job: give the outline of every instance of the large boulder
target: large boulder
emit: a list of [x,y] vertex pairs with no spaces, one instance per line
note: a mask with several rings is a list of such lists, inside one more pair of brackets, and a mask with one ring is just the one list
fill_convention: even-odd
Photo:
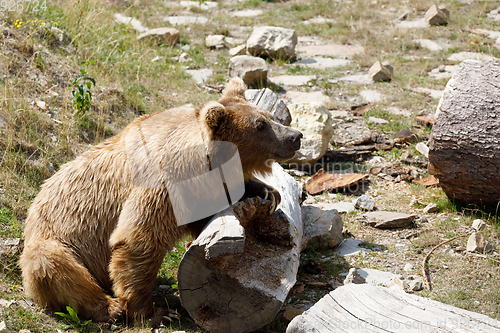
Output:
[[322,209],[314,205],[305,205],[301,207],[302,215],[302,219],[304,226],[304,238],[307,238],[307,246],[313,246],[319,249],[326,249],[334,247],[342,243],[343,239],[342,233],[343,227],[343,221],[336,209]]
[[288,107],[292,116],[292,120],[290,127],[300,130],[303,134],[303,138],[301,142],[301,147],[297,152],[295,156],[289,163],[296,163],[299,167],[311,166],[323,156],[328,148],[328,144],[333,134],[333,120],[330,113],[323,103],[312,102],[314,103],[302,103],[292,104]]
[[238,77],[242,79],[246,85],[251,86],[259,85],[259,84],[263,85],[267,82],[267,78],[268,68],[266,62],[262,58],[245,55],[237,56],[231,58],[229,62],[229,77]]
[[293,57],[295,53],[295,49],[298,39],[295,30],[280,27],[264,26],[253,29],[255,30],[247,41],[247,51],[255,56],[264,56],[276,59],[277,58],[282,58],[287,59]]

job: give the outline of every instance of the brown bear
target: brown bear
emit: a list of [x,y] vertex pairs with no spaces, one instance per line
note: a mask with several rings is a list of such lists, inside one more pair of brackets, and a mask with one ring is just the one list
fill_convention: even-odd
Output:
[[255,180],[254,174],[271,172],[271,161],[282,161],[292,158],[300,146],[301,133],[274,121],[270,113],[246,101],[244,97],[245,87],[241,79],[230,79],[219,102],[210,102],[199,108],[181,108],[168,110],[136,119],[119,134],[92,148],[67,164],[45,182],[29,210],[24,234],[25,246],[20,262],[25,290],[38,306],[60,311],[69,305],[82,317],[98,322],[112,321],[124,314],[130,322],[137,318],[147,318],[153,315],[152,293],[157,274],[165,255],[184,234],[191,233],[196,237],[208,219],[184,225],[178,226],[167,189],[169,180],[161,178],[162,186],[142,186],[132,178],[138,174],[146,179],[156,177],[146,161],[143,168],[136,162],[141,155],[135,155],[134,149],[145,149],[157,158],[160,167],[181,178],[186,171],[199,169],[199,158],[184,148],[220,141],[233,143],[238,148],[246,191],[245,196],[260,195],[279,203],[279,194],[270,187]]

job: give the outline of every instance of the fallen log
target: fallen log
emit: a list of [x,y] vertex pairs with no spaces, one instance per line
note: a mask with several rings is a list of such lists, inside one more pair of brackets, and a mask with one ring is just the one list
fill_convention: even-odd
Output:
[[440,185],[449,198],[465,202],[496,207],[500,201],[500,62],[481,62],[469,60],[461,63],[460,67],[448,83],[437,109],[437,120],[432,130],[429,151],[429,173],[438,177]]
[[177,278],[181,302],[192,318],[199,326],[211,332],[249,332],[260,328],[273,320],[296,281],[303,232],[299,199],[301,192],[300,187],[292,177],[285,173],[281,167],[275,162],[272,175],[262,180],[280,192],[281,202],[274,214],[269,215],[271,202],[257,197],[244,200],[216,215],[186,252],[179,266]]
[[425,298],[392,290],[388,288],[366,284],[349,284],[338,288],[325,296],[311,308],[303,314],[294,318],[287,327],[286,333],[306,333],[313,332],[320,333],[343,332],[467,332],[473,333],[480,332],[499,332],[500,322],[485,315],[461,309]]

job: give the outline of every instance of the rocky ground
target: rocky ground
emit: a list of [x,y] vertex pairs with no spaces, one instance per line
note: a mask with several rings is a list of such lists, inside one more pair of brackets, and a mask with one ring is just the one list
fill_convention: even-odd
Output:
[[[61,165],[94,144],[116,133],[136,116],[186,104],[196,105],[216,98],[231,75],[248,75],[248,83],[260,88],[265,82],[289,107],[292,114],[308,103],[320,103],[312,112],[312,124],[297,116],[291,126],[304,127],[315,138],[310,155],[285,167],[301,165],[301,170],[288,170],[304,185],[320,167],[338,174],[358,173],[366,177],[343,191],[326,190],[314,195],[308,193],[303,204],[321,207],[329,220],[342,221],[342,244],[331,248],[310,247],[303,252],[297,282],[276,320],[260,331],[284,332],[289,319],[309,308],[325,294],[343,284],[351,267],[367,280],[498,318],[500,299],[498,239],[499,224],[497,214],[476,206],[460,205],[449,200],[438,185],[424,186],[413,181],[428,178],[426,151],[436,108],[447,82],[463,59],[496,60],[500,58],[500,7],[493,1],[442,1],[443,8],[432,8],[433,2],[421,0],[340,1],[301,1],[227,0],[221,1],[128,1],[112,0],[104,2],[49,2],[44,10],[0,10],[0,85],[0,220],[4,242],[2,253],[2,285],[0,289],[0,315],[8,330],[55,331],[64,324],[61,320],[38,309],[23,294],[17,262],[26,210],[42,182]],[[182,244],[165,259],[155,292],[156,299],[179,311],[180,315],[166,330],[200,331],[180,306],[175,294],[175,270],[184,249]],[[296,43],[291,54],[273,49],[265,57],[245,46],[258,26],[276,26],[295,31]],[[468,237],[459,238],[437,249],[431,256],[427,265],[433,289],[428,291],[422,281],[421,263],[428,251],[444,240],[473,231],[473,222],[479,218],[485,222],[483,233],[494,250],[485,253],[467,246]],[[81,113],[75,110],[73,93],[81,69],[96,80],[89,111]],[[383,229],[363,216],[368,211],[406,213],[404,224]],[[78,330],[123,330],[121,323],[114,326],[71,322],[70,326]],[[252,55],[251,64],[235,65],[233,55]],[[305,164],[324,155],[321,165]],[[357,283],[356,274],[347,277]]]

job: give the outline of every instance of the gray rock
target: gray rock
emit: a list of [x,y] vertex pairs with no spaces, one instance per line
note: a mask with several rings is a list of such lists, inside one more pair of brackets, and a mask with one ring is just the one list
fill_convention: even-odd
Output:
[[301,45],[297,47],[297,52],[304,53],[311,56],[321,56],[343,58],[350,58],[357,54],[364,53],[364,49],[362,46],[353,43],[349,44],[331,44],[319,45],[315,43],[311,45]]
[[231,16],[238,17],[255,17],[259,16],[263,14],[263,11],[259,9],[250,9],[246,10],[236,11],[230,13]]
[[378,61],[373,64],[368,73],[368,74],[374,82],[377,82],[388,81],[392,80],[393,75],[392,70],[392,66],[391,66],[387,64],[383,64],[379,61]]
[[331,99],[321,91],[308,92],[296,91],[288,91],[285,95],[286,98],[289,99],[292,104],[296,104],[317,103],[327,103],[331,101]]
[[264,89],[247,89],[245,92],[245,97],[249,102],[254,104],[270,112],[274,117],[276,121],[286,126],[290,125],[292,118],[289,110],[285,103],[280,99],[278,97],[272,90],[266,88]]
[[374,208],[375,202],[373,198],[371,196],[367,195],[362,195],[356,199],[354,203],[354,207],[358,209],[364,209],[362,210],[372,211]]
[[171,17],[166,17],[165,16],[164,21],[168,21],[171,25],[178,25],[197,24],[204,24],[208,22],[208,18],[201,16],[169,16]]
[[401,279],[403,276],[389,272],[380,271],[375,269],[363,268],[358,270],[359,275],[366,280],[366,283],[373,285],[379,285],[388,286],[393,279]]
[[300,149],[296,153],[293,159],[290,160],[289,163],[296,163],[302,166],[311,165],[321,158],[325,153],[333,133],[333,121],[329,112],[326,108],[323,103],[306,103],[302,104],[290,104],[289,109],[292,116],[292,120],[290,127],[294,128],[302,132],[303,136]]
[[223,35],[210,35],[206,37],[205,41],[205,45],[210,48],[221,48],[225,46],[225,36]]
[[412,279],[408,278],[408,289],[411,291],[419,291],[423,289],[423,283],[424,285],[422,278],[418,276],[416,277],[412,276]]
[[390,122],[388,121],[387,120],[375,117],[369,117],[368,120],[369,123],[376,124],[387,124]]
[[383,95],[377,91],[373,90],[363,90],[360,92],[360,96],[367,102],[370,103],[377,102],[382,100]]
[[425,214],[430,213],[435,213],[439,212],[439,210],[438,206],[434,203],[430,203],[423,209],[423,213]]
[[281,76],[276,76],[269,78],[273,83],[281,85],[294,86],[301,86],[305,85],[310,81],[314,79],[316,79],[316,75],[279,75]]
[[475,219],[472,224],[472,228],[476,230],[477,231],[481,231],[485,229],[486,225],[486,224],[483,220],[479,219]]
[[9,333],[12,332],[8,329],[6,324],[5,321],[1,321],[3,322],[0,322],[0,333]]
[[344,285],[346,285],[352,283],[357,284],[361,284],[366,283],[366,279],[365,278],[360,276],[356,268],[352,267],[354,268],[350,268],[349,272],[345,279],[344,280]]
[[429,72],[429,76],[436,79],[451,78],[456,71],[458,70],[459,66],[460,65],[442,65],[437,68],[434,69]]
[[473,52],[460,52],[452,54],[448,58],[448,60],[453,61],[461,62],[467,60],[488,61],[498,61],[498,59],[492,56],[486,54]]
[[319,207],[323,209],[327,209],[331,210],[332,209],[336,209],[340,214],[353,212],[355,209],[354,205],[350,202],[338,202],[334,203],[330,203],[314,204],[312,205],[315,206]]
[[446,25],[449,21],[449,10],[444,7],[437,7],[436,5],[432,5],[428,10],[425,15],[424,19],[430,24],[428,25]]
[[211,77],[213,73],[213,69],[198,69],[194,70],[186,70],[187,73],[192,76],[192,77],[196,83],[197,84],[201,84],[205,82]]
[[483,253],[487,253],[494,250],[496,248],[495,247],[492,243],[487,240],[481,232],[474,232],[469,238],[467,244],[466,250],[469,252]]
[[369,212],[362,215],[368,225],[378,228],[384,229],[389,228],[402,228],[410,226],[413,223],[415,216],[402,213],[383,211],[379,211],[375,212]]
[[134,18],[125,16],[121,14],[117,13],[115,13],[113,17],[114,17],[115,22],[127,25],[130,24],[134,30],[141,32],[145,32],[149,30],[148,28],[144,27],[140,21]]
[[178,29],[167,27],[158,28],[149,30],[140,34],[136,39],[139,40],[146,38],[156,40],[158,44],[174,45],[180,41],[180,33]]
[[229,62],[229,73],[230,77],[238,77],[242,79],[246,84],[250,86],[259,84],[265,84],[267,81],[268,68],[266,62],[262,58],[245,55],[237,56],[231,58]]
[[345,239],[343,243],[334,251],[334,253],[340,256],[352,256],[372,252],[372,250],[366,248],[362,248],[360,244],[365,243],[361,240],[349,238]]
[[301,206],[302,212],[302,218],[304,225],[304,237],[308,239],[307,244],[310,245],[315,246],[320,249],[327,249],[339,245],[343,240],[342,232],[343,226],[342,218],[340,216],[337,210],[327,210],[308,205]]
[[336,68],[345,66],[351,63],[351,60],[344,59],[340,59],[321,57],[313,57],[311,58],[301,59],[298,63],[298,65],[310,68],[318,69],[323,70],[332,68]]
[[241,55],[245,55],[246,53],[246,44],[243,44],[230,49],[229,51],[229,55],[232,57]]
[[295,54],[295,47],[297,43],[297,35],[295,30],[280,27],[264,26],[255,28],[252,34],[247,41],[247,48],[248,52],[255,56],[266,56],[272,58],[282,58],[287,59],[292,58]]
[[414,89],[415,91],[431,97],[432,98],[436,99],[440,99],[442,96],[444,92],[444,90],[439,90],[426,88],[418,87]]

